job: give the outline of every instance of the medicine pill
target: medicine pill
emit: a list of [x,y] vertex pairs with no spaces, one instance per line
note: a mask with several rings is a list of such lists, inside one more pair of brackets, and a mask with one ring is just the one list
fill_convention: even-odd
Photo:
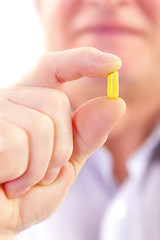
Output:
[[113,72],[109,74],[108,75],[108,87],[107,94],[109,99],[117,99],[119,95],[119,75],[118,71],[114,71],[116,72]]

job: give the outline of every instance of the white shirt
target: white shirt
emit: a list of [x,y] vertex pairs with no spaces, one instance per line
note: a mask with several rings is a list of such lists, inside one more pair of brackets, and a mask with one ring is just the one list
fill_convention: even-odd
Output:
[[102,240],[160,240],[160,126],[158,125],[152,135],[148,138],[140,149],[132,156],[128,160],[128,166],[129,178],[118,188],[112,174],[112,157],[106,149],[102,148],[97,151],[88,159],[80,173],[75,183],[71,188],[60,208],[49,218],[43,222],[19,234],[16,239],[19,240]]

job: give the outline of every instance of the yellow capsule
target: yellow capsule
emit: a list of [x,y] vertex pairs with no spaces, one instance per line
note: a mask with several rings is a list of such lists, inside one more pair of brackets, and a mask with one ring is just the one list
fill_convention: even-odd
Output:
[[119,95],[119,76],[118,71],[114,71],[116,72],[113,72],[109,74],[108,75],[108,92],[107,90],[108,98],[111,99],[117,99]]

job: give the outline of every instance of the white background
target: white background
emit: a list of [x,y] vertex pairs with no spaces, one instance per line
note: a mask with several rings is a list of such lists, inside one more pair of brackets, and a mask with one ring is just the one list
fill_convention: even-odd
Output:
[[0,87],[6,87],[12,85],[22,77],[32,66],[41,55],[44,51],[44,46],[43,31],[41,27],[40,20],[35,6],[34,5],[34,0],[0,0]]

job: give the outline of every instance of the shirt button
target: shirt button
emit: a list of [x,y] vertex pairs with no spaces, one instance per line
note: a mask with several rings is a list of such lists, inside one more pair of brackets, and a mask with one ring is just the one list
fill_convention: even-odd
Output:
[[114,202],[113,207],[112,205],[111,213],[114,217],[115,218],[120,220],[124,219],[127,215],[128,210],[128,206],[126,202],[122,200],[116,200],[118,201]]

